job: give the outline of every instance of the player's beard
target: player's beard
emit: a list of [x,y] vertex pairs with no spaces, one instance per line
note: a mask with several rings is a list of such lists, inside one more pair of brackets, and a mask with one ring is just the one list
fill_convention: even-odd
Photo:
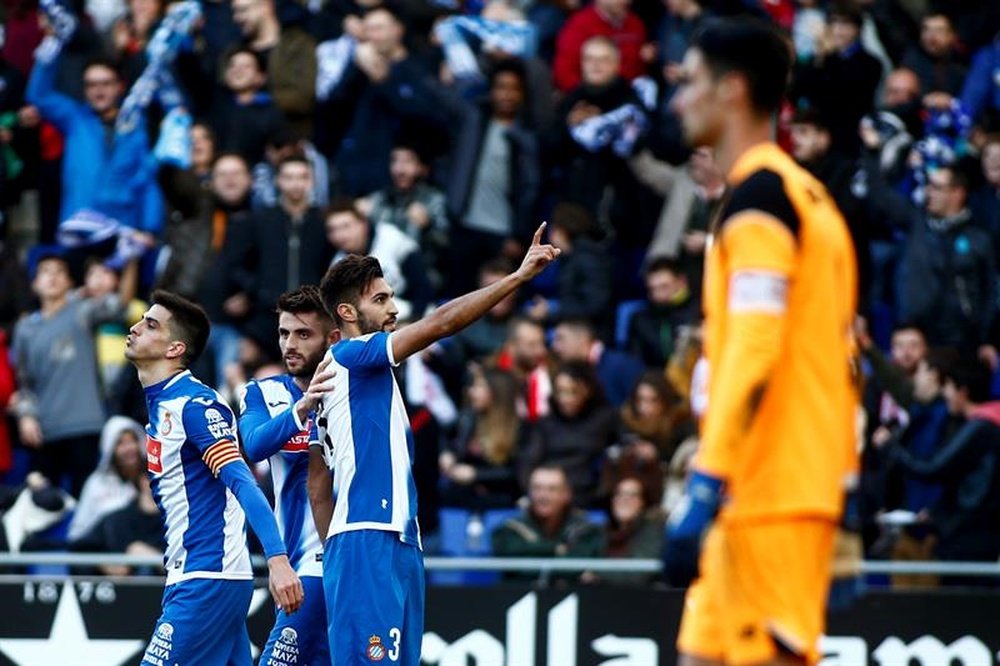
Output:
[[325,348],[322,353],[308,357],[303,355],[299,355],[303,360],[302,366],[294,371],[290,368],[286,360],[283,361],[286,372],[293,377],[307,377],[311,378],[314,374],[325,353]]
[[385,331],[390,322],[392,323],[389,330],[394,330],[395,318],[389,318],[379,322],[374,319],[369,318],[359,311],[358,314],[358,324],[363,335]]

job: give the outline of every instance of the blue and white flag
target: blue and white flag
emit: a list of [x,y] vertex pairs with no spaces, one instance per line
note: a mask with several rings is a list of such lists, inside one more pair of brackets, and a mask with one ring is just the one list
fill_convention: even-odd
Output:
[[52,28],[52,32],[45,37],[36,49],[35,54],[36,60],[45,63],[52,63],[75,32],[78,24],[77,20],[70,11],[55,0],[40,0],[39,7],[44,14],[49,24]]
[[528,21],[512,22],[501,22],[474,16],[453,16],[444,19],[435,26],[434,33],[442,46],[449,69],[457,79],[481,79],[483,75],[479,67],[476,54],[472,46],[474,40],[478,41],[479,50],[499,50],[509,55],[521,58],[529,58],[535,55],[537,39],[535,28]]
[[352,60],[357,43],[355,39],[347,33],[338,38],[320,43],[316,48],[317,69],[315,89],[317,99],[321,101],[326,100],[332,91],[341,81],[348,66]]
[[580,145],[590,152],[595,153],[610,146],[616,155],[623,158],[630,156],[637,141],[645,132],[648,126],[647,117],[639,106],[630,103],[600,115],[588,119],[570,129],[571,136]]

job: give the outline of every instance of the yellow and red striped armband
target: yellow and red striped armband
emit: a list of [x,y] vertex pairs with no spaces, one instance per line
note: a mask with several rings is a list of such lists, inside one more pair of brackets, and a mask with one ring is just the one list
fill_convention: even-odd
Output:
[[208,448],[203,454],[203,460],[209,468],[214,476],[218,476],[222,468],[229,463],[241,460],[241,455],[237,445],[234,441],[225,439],[217,442]]

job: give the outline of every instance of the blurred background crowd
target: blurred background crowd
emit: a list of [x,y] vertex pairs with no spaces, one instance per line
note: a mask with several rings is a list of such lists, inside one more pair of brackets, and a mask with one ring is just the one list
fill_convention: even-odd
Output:
[[995,560],[1000,556],[1000,446],[998,272],[1000,245],[1000,4],[990,0],[591,0],[212,0],[166,3],[162,0],[3,0],[0,9],[0,408],[1,548],[159,553],[159,516],[145,480],[145,406],[140,385],[123,358],[123,340],[151,288],[167,288],[201,302],[213,321],[209,348],[193,371],[237,405],[244,381],[281,372],[274,307],[278,294],[321,278],[329,264],[352,252],[377,256],[400,300],[401,320],[417,318],[440,301],[496,280],[513,270],[540,219],[549,220],[547,236],[564,253],[555,266],[473,326],[403,365],[400,380],[414,429],[421,521],[430,553],[653,558],[697,440],[706,369],[699,363],[702,258],[727,186],[709,150],[685,147],[671,102],[690,35],[712,17],[745,13],[785,27],[798,63],[776,129],[779,142],[829,189],[849,221],[861,274],[857,335],[865,369],[860,525],[869,558]]

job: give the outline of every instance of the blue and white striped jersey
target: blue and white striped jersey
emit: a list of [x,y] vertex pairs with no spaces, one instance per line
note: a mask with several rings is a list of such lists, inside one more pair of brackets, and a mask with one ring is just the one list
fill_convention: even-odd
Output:
[[223,466],[240,459],[234,415],[218,394],[186,371],[144,389],[150,421],[146,428],[147,465],[153,495],[163,514],[167,546],[164,556],[168,585],[192,578],[252,579],[252,572],[246,538],[244,512],[233,494],[218,475]]
[[322,576],[322,545],[311,513],[307,486],[310,431],[312,427],[312,419],[301,424],[293,407],[303,394],[290,375],[284,374],[250,382],[246,385],[241,399],[239,425],[243,446],[252,461],[268,459],[273,481],[277,522],[292,566],[300,575]]
[[420,547],[416,490],[411,470],[413,439],[403,400],[391,369],[397,365],[392,355],[391,334],[379,332],[337,342],[328,353],[334,359],[329,368],[336,371],[334,390],[325,397],[317,412],[317,436],[328,466],[333,472],[335,508],[327,537],[347,531],[368,529],[397,532],[403,542]]

